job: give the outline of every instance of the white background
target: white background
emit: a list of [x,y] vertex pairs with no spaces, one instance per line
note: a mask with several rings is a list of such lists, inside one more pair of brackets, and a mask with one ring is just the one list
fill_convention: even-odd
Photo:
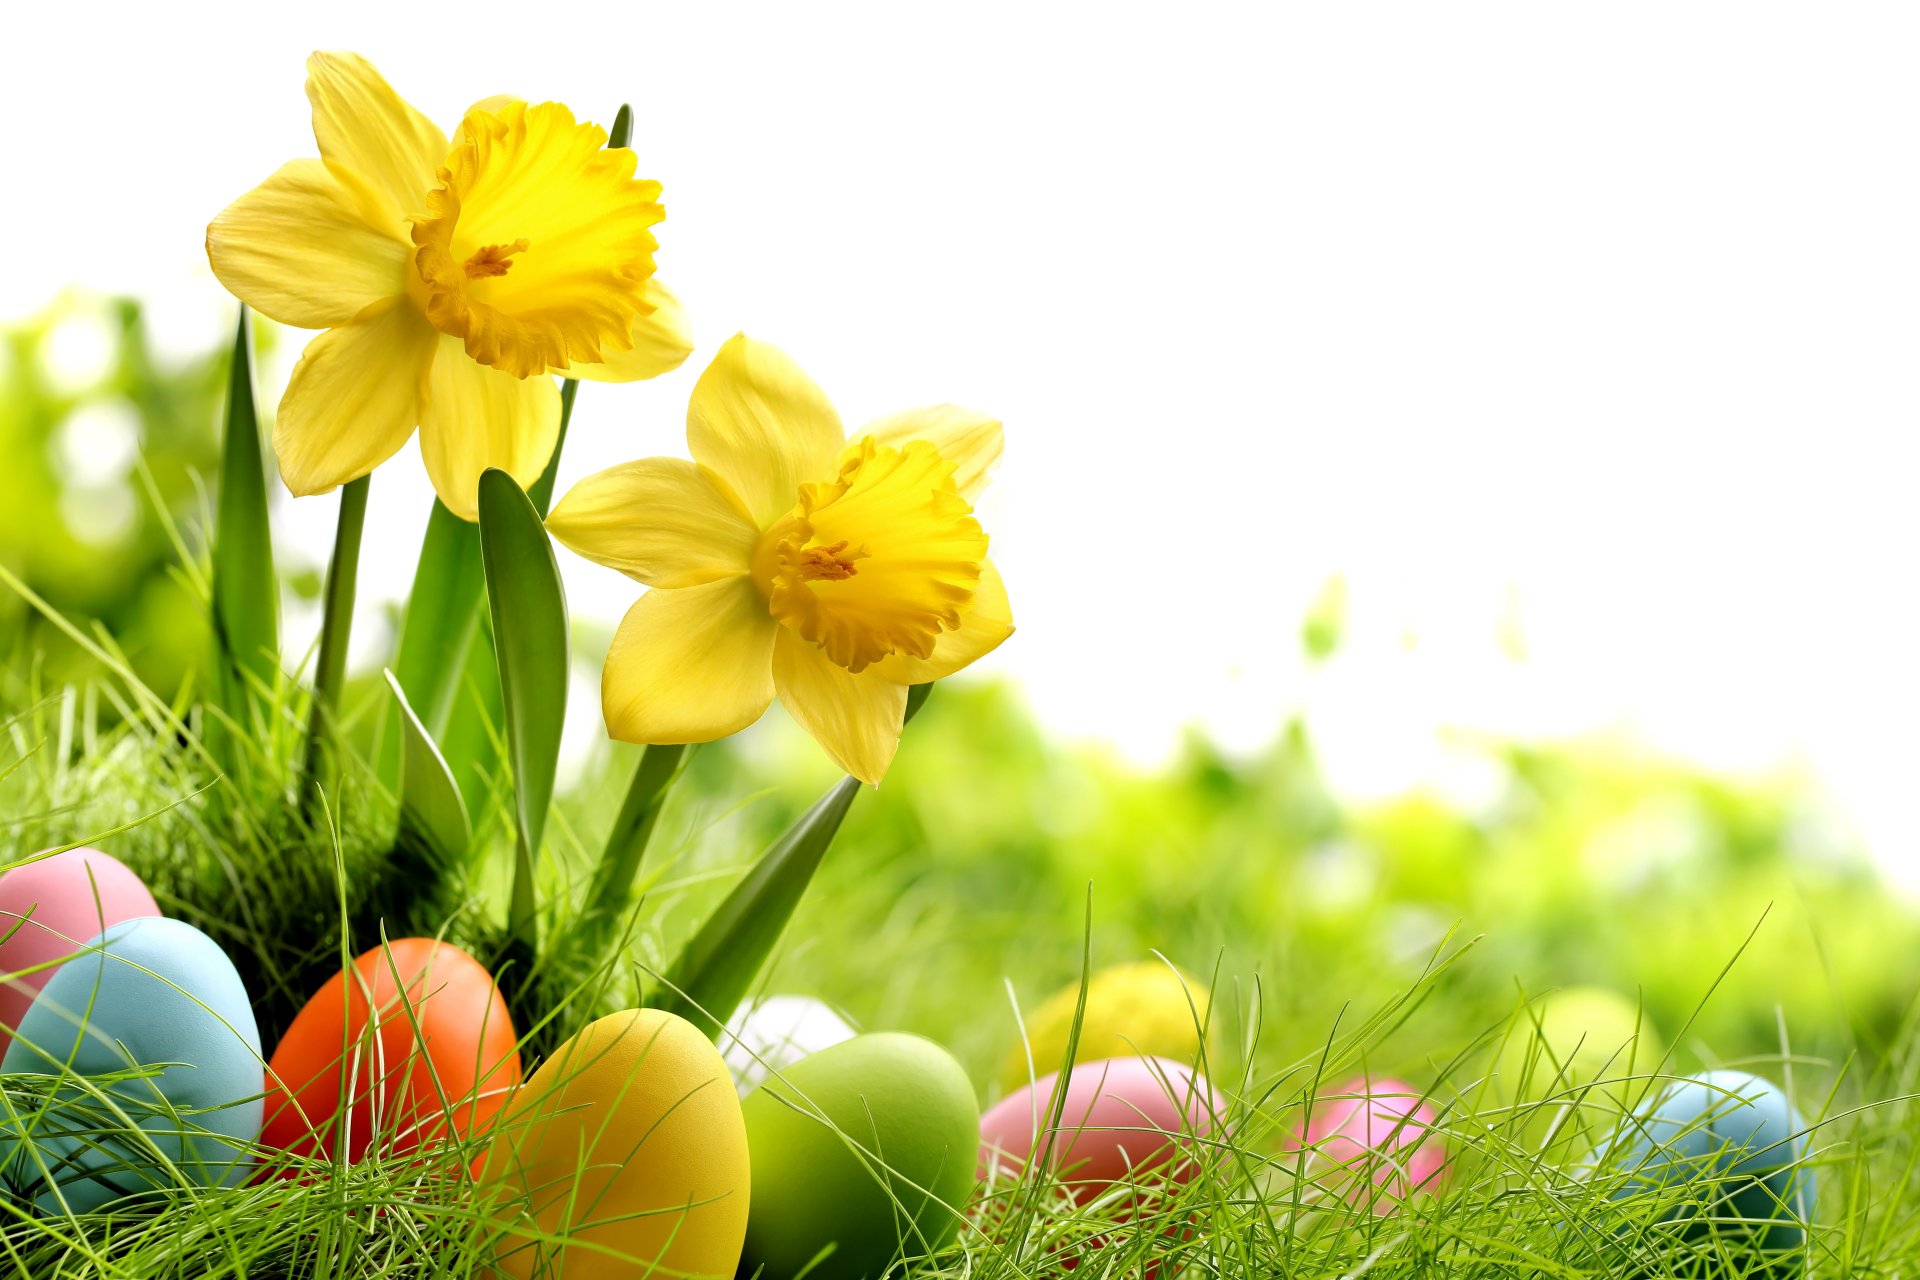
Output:
[[[231,314],[200,252],[207,218],[290,157],[312,154],[301,62],[311,47],[356,48],[446,128],[470,101],[501,91],[561,100],[602,121],[631,100],[642,172],[666,183],[660,274],[688,301],[702,349],[680,374],[641,387],[584,386],[561,484],[627,457],[681,451],[685,395],[707,354],[737,328],[789,347],[855,423],[904,405],[956,399],[1002,415],[1010,446],[986,520],[1013,591],[1020,634],[982,667],[1015,674],[1051,727],[1154,760],[1197,722],[1239,748],[1263,744],[1292,710],[1308,709],[1341,785],[1362,792],[1459,780],[1444,743],[1455,730],[1624,733],[1724,768],[1810,763],[1892,867],[1920,880],[1911,797],[1919,764],[1913,434],[1920,348],[1920,12],[1901,5],[1359,4],[1254,7],[391,4],[14,6],[0,36],[0,99],[8,135],[0,211],[0,315],[30,314],[67,285],[148,297],[179,351],[218,344]],[[412,447],[375,480],[365,592],[403,593],[429,493]],[[1331,572],[1352,585],[1351,648],[1319,672],[1298,656],[1300,615]],[[575,612],[612,622],[635,594],[627,580],[564,556]],[[278,516],[310,560],[325,554],[334,500],[283,501]],[[298,342],[264,376],[276,396]]]

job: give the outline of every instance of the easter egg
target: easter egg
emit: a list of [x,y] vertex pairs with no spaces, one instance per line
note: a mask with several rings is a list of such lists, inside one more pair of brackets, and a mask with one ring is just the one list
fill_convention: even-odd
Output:
[[1624,1178],[1612,1192],[1615,1199],[1659,1197],[1657,1221],[1676,1224],[1685,1240],[1714,1235],[1745,1237],[1748,1243],[1766,1250],[1796,1249],[1803,1243],[1816,1192],[1814,1171],[1805,1165],[1805,1124],[1783,1091],[1768,1081],[1741,1071],[1717,1070],[1679,1081],[1662,1090],[1597,1156],[1599,1177]]
[[106,853],[83,846],[13,868],[0,875],[0,975],[17,975],[0,982],[0,1050],[4,1048],[29,1006],[59,968],[51,963],[76,953],[82,943],[123,920],[161,914],[147,887],[131,870]]
[[1213,1132],[1219,1113],[1218,1101],[1206,1080],[1185,1063],[1165,1058],[1126,1057],[1083,1063],[1071,1071],[1057,1122],[1049,1123],[1058,1072],[1014,1092],[989,1109],[980,1122],[982,1173],[995,1179],[1019,1177],[1027,1167],[1042,1161],[1079,1203],[1085,1203],[1119,1182],[1185,1181],[1193,1175],[1203,1139]]
[[[77,1086],[59,1085],[56,1105],[45,1114],[11,1117],[5,1134],[5,1179],[28,1192],[42,1210],[83,1212],[185,1180],[202,1185],[235,1184],[246,1174],[261,1120],[263,1076],[257,1028],[245,987],[229,958],[214,941],[189,924],[160,916],[121,921],[85,943],[100,950],[70,960],[54,974],[26,1014],[0,1065],[8,1073],[72,1074],[97,1081],[113,1108]],[[126,1138],[126,1124],[115,1108],[147,1132],[139,1141]],[[128,1077],[130,1069],[168,1064],[150,1074]]]
[[404,1154],[450,1132],[462,1136],[485,1127],[522,1079],[516,1033],[504,1001],[488,971],[461,948],[431,939],[406,937],[361,954],[349,970],[333,976],[300,1011],[268,1063],[263,1144],[306,1157],[360,1159],[370,1151]]
[[1565,1125],[1564,1111],[1572,1105],[1611,1126],[1632,1103],[1645,1095],[1645,1082],[1634,1078],[1655,1071],[1660,1061],[1659,1038],[1634,1000],[1611,989],[1591,986],[1562,989],[1533,1002],[1516,1020],[1496,1062],[1493,1093],[1504,1107],[1523,1107],[1526,1113],[1515,1117],[1521,1127],[1535,1137],[1550,1124]]
[[753,1170],[753,1199],[743,1263],[745,1275],[759,1270],[763,1280],[791,1280],[804,1271],[809,1280],[881,1280],[898,1259],[928,1255],[953,1240],[972,1190],[979,1113],[967,1073],[945,1049],[921,1037],[898,1033],[865,1034],[807,1057],[751,1094],[744,1106]]
[[1309,1153],[1304,1172],[1319,1185],[1340,1187],[1352,1203],[1364,1204],[1380,1215],[1395,1212],[1415,1193],[1434,1190],[1445,1166],[1445,1151],[1434,1129],[1439,1117],[1417,1088],[1399,1080],[1356,1078],[1313,1100],[1295,1141]]
[[613,1014],[586,1026],[542,1064],[498,1116],[483,1175],[494,1216],[505,1225],[495,1265],[508,1276],[549,1280],[621,1280],[640,1275],[733,1278],[747,1225],[751,1179],[741,1105],[722,1059],[708,1037],[685,1020],[662,1011],[642,1009]]
[[723,1055],[743,1098],[770,1075],[781,1073],[807,1056],[853,1038],[856,1032],[842,1016],[822,1001],[805,995],[772,995],[740,1005],[721,1038]]
[[[1198,1059],[1208,1011],[1207,988],[1161,960],[1109,967],[1089,978],[1075,1057],[1081,1063],[1127,1056],[1165,1057],[1193,1066]],[[1078,981],[1056,992],[1025,1018],[1026,1044],[1014,1046],[1003,1062],[998,1078],[1001,1089],[1008,1094],[1029,1084],[1034,1075],[1058,1071],[1064,1064],[1081,992]]]

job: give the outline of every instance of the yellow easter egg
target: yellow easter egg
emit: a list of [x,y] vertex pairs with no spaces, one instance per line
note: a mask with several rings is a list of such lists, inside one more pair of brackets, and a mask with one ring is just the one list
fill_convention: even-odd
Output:
[[1652,1091],[1662,1058],[1661,1040],[1634,999],[1601,987],[1572,987],[1551,993],[1533,1002],[1510,1029],[1495,1066],[1486,1120],[1523,1148],[1538,1149],[1547,1144],[1583,1151]]
[[[1076,1051],[1077,1062],[1136,1056],[1164,1057],[1191,1066],[1198,1058],[1208,1007],[1208,987],[1157,958],[1151,961],[1109,967],[1094,974],[1088,984],[1086,1006]],[[1003,1091],[1010,1092],[1030,1083],[1028,1048],[1032,1054],[1031,1072],[1044,1076],[1063,1068],[1081,986],[1077,981],[1060,990],[1026,1017],[1027,1046],[1015,1045],[1004,1061],[998,1080]]]
[[1576,1097],[1588,1092],[1614,1099],[1634,1091],[1645,1074],[1654,1070],[1660,1062],[1659,1037],[1647,1021],[1636,1000],[1606,987],[1582,986],[1556,990],[1534,1001],[1516,1020],[1500,1052],[1494,1080],[1499,1100],[1512,1104]]
[[582,1029],[537,1070],[500,1115],[483,1174],[498,1227],[497,1268],[517,1280],[611,1280],[645,1274],[732,1279],[738,1266],[747,1227],[751,1180],[745,1129],[739,1097],[718,1050],[695,1026],[670,1013],[642,1009],[610,1015]]

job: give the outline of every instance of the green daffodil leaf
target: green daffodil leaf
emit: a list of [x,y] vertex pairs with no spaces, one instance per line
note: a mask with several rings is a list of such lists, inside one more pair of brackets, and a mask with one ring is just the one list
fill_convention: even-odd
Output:
[[533,869],[554,787],[567,692],[568,659],[566,607],[554,554],[540,517],[528,496],[507,472],[489,468],[479,482],[479,539],[501,688],[505,736],[514,785],[518,848],[509,918],[513,936],[531,945],[534,927]]

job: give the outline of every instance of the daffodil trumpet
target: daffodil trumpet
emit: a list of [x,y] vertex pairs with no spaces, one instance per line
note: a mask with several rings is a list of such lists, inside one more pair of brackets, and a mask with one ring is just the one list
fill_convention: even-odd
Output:
[[903,726],[909,686],[945,678],[993,650],[1013,632],[1010,605],[973,506],[1002,450],[1001,424],[984,414],[950,405],[896,413],[848,436],[828,398],[783,350],[739,335],[726,342],[695,386],[688,411],[688,459],[648,458],[598,473],[576,484],[554,509],[547,527],[562,544],[649,587],[616,633],[602,675],[603,714],[612,737],[638,743],[702,742],[727,736],[758,720],[776,698],[850,776],[877,785],[892,762]]

